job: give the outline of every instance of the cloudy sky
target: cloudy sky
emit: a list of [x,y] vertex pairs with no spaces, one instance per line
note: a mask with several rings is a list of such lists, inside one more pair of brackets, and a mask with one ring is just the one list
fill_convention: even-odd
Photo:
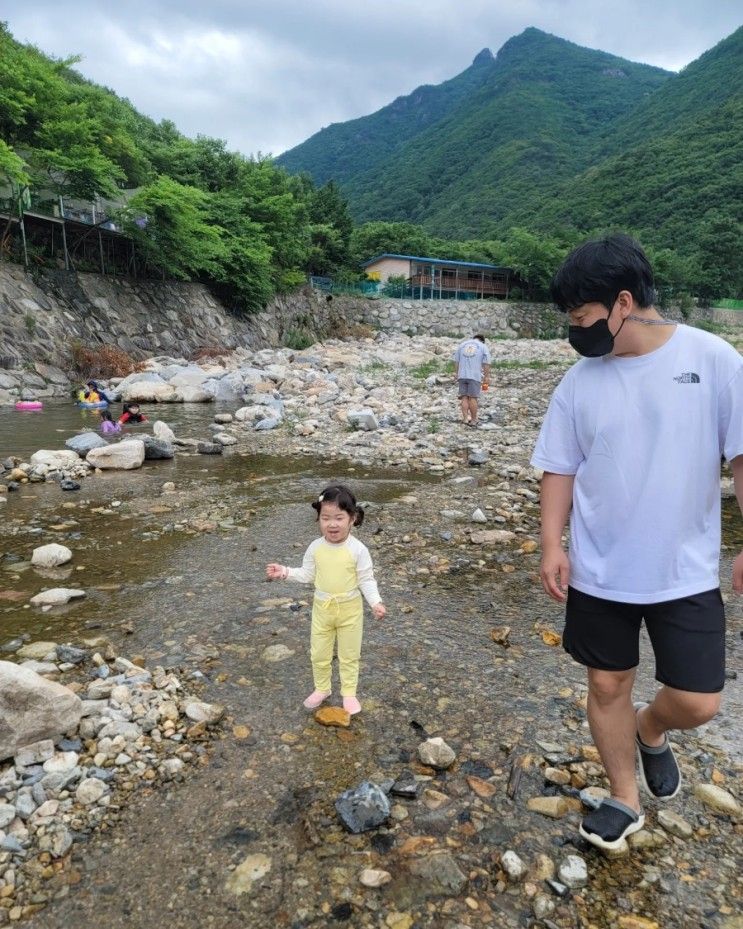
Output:
[[0,15],[18,40],[30,42],[58,57],[82,54],[81,73],[129,98],[139,110],[156,119],[169,118],[187,135],[201,133],[226,139],[230,147],[246,153],[281,153],[328,124],[368,114],[424,83],[438,83],[462,71],[484,46],[496,51],[509,38],[531,25],[583,45],[677,71],[743,23],[740,0],[523,0],[177,0],[125,0],[115,3],[92,0],[0,0]]

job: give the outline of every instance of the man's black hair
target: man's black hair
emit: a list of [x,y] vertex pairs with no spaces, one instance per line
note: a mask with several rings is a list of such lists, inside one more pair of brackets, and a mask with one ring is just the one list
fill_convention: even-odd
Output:
[[484,335],[480,334],[475,334],[472,338],[478,340],[485,344],[485,339]]
[[619,293],[624,290],[630,292],[639,307],[646,308],[653,304],[655,297],[653,273],[647,257],[638,243],[627,234],[612,234],[601,239],[588,241],[571,252],[556,273],[551,283],[550,292],[552,299],[561,311],[568,312],[587,303],[597,302],[611,310]]

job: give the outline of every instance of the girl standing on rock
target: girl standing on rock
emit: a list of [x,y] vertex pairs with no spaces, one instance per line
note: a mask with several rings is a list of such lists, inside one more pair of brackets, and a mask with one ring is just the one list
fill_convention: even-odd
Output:
[[341,484],[328,486],[311,505],[316,510],[322,536],[311,544],[305,553],[301,569],[273,563],[267,565],[266,573],[269,580],[290,580],[315,585],[311,632],[311,657],[315,689],[304,702],[305,709],[316,709],[331,695],[331,666],[336,636],[338,641],[338,654],[343,708],[352,716],[362,709],[356,695],[363,627],[363,595],[376,618],[382,619],[386,613],[374,576],[372,560],[368,548],[350,534],[352,527],[362,525],[364,513],[349,488]]

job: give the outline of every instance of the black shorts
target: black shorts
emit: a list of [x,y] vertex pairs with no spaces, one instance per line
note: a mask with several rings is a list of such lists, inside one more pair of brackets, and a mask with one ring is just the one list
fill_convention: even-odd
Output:
[[458,396],[460,399],[464,397],[478,399],[481,392],[481,382],[473,379],[458,379]]
[[612,671],[627,671],[639,664],[639,634],[643,618],[654,650],[657,681],[673,688],[697,693],[713,693],[723,690],[725,678],[725,615],[720,590],[716,589],[674,600],[650,604],[638,604],[610,601],[586,594],[570,587],[568,591],[563,647],[576,661],[593,669]]

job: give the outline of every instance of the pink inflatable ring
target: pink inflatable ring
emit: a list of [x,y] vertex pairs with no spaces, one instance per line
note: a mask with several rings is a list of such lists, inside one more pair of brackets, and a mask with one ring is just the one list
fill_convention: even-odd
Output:
[[15,409],[24,411],[35,410],[40,410],[44,407],[42,401],[34,400],[20,400],[15,403]]

